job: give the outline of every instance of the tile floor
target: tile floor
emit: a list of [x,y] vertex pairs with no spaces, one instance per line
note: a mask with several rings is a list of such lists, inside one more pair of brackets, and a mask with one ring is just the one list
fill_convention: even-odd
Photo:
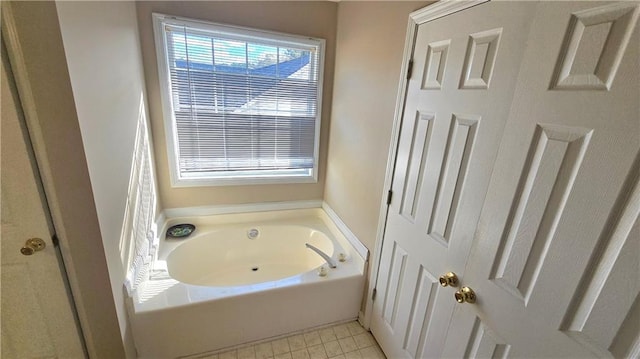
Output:
[[278,339],[244,346],[231,350],[212,355],[206,354],[190,357],[201,359],[326,359],[353,359],[357,358],[364,359],[386,359],[371,333],[367,331],[356,321],[318,329],[314,329]]

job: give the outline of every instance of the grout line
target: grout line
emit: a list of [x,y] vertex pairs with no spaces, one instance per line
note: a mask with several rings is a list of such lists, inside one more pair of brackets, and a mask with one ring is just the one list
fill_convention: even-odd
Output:
[[[325,329],[346,325],[349,335],[341,338],[325,342],[321,340],[319,344],[308,345],[305,340],[304,347],[293,350],[289,347],[288,352],[275,354],[271,345],[271,354],[265,357],[256,355],[254,347],[254,354],[251,358],[261,359],[259,358],[271,359],[284,356],[291,359],[291,353],[306,350],[307,354],[306,358],[314,357],[308,349],[312,347],[314,348],[321,346],[322,351],[326,353],[326,343],[339,342],[350,337],[355,345],[353,350],[351,350],[346,353],[341,349],[342,354],[338,354],[330,358],[345,358],[345,354],[350,354],[357,351],[360,358],[366,359],[370,357],[361,356],[364,350],[369,352],[373,349],[375,358],[384,358],[384,354],[372,334],[368,331],[356,320],[351,319],[344,321],[340,321],[329,324],[308,328],[301,330],[260,340],[249,342],[208,352],[204,352],[181,357],[185,359],[211,359],[238,358],[238,350],[253,347],[303,334],[321,331]],[[369,344],[362,345],[361,341],[355,340],[355,338],[365,333],[369,333],[368,338]],[[352,330],[354,324],[358,327]],[[324,358],[329,357],[326,354]]]
[[[293,336],[311,332],[337,326],[342,324],[346,324],[351,322],[358,321],[355,319],[349,319],[335,322],[318,326],[307,328],[300,330],[258,340],[227,347],[211,351],[194,354],[179,357],[179,359],[188,359],[193,358],[195,359],[201,356],[205,356],[214,355],[227,352],[228,351],[240,349],[251,346],[253,346]],[[306,344],[304,348],[307,348]]]

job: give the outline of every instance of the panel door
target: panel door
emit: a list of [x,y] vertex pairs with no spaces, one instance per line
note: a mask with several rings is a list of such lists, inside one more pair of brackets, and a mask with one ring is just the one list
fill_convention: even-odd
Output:
[[[47,358],[85,358],[84,351],[64,281],[57,252],[52,242],[53,232],[48,223],[48,215],[35,165],[32,160],[30,144],[21,116],[22,114],[3,43],[1,71],[1,190],[1,286],[1,357],[6,359]],[[26,240],[37,236],[45,241],[46,247],[33,255],[25,256],[20,251]]]
[[437,279],[444,273],[455,272],[462,281],[469,251],[510,105],[530,23],[530,14],[536,4],[525,2],[509,4],[495,1],[422,24],[418,28],[413,55],[413,72],[409,80],[393,183],[393,199],[389,209],[376,289],[371,329],[386,354],[394,358],[406,357],[419,358],[440,356],[454,305],[451,298],[456,289],[441,287]]
[[639,2],[539,2],[532,26],[508,121],[474,242],[475,249],[467,267],[463,284],[472,288],[477,296],[476,304],[458,304],[447,338],[445,356],[455,357],[602,358],[640,358],[640,181],[640,38],[637,24],[640,7]]

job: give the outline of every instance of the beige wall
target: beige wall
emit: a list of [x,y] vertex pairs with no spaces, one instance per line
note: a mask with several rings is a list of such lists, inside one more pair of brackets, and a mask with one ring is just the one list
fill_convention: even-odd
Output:
[[409,13],[424,6],[430,2],[367,2],[352,1],[338,3],[338,32],[336,50],[336,62],[327,173],[324,200],[331,206],[354,233],[370,250],[374,248],[387,159],[390,142],[408,18]]
[[[143,55],[151,124],[154,141],[160,199],[164,208],[279,201],[310,200],[321,200],[323,196],[326,168],[327,145],[332,94],[336,28],[337,3],[325,1],[307,1],[291,2],[271,1],[265,2],[231,1],[158,2],[145,1],[136,3]],[[322,38],[326,39],[325,67],[318,183],[309,184],[297,184],[275,185],[171,188],[166,147],[166,141],[159,88],[158,73],[152,23],[152,12],[160,13],[288,33]]]
[[74,2],[58,1],[57,9],[71,83],[98,216],[104,250],[106,257],[122,336],[129,357],[135,357],[132,335],[128,329],[123,287],[129,258],[128,253],[131,237],[129,232],[123,231],[135,149],[136,130],[140,117],[144,115],[145,106],[143,73],[135,4],[131,2],[106,2],[102,1]]
[[[96,209],[79,124],[62,41],[55,3],[48,2],[3,2],[3,38],[8,40],[8,50],[37,159],[56,233],[60,241],[61,249],[82,328],[91,358],[125,358],[112,294]],[[7,37],[7,30],[13,35]]]

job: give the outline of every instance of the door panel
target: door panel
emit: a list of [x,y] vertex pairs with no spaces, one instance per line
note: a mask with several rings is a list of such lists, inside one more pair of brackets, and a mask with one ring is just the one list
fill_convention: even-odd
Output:
[[637,23],[640,7],[639,2],[540,2],[532,14],[534,18],[511,109],[476,233],[473,252],[466,269],[464,284],[474,289],[478,298],[477,303],[456,306],[443,354],[454,357],[466,355],[476,346],[478,329],[484,327],[509,348],[509,357],[640,357],[639,259],[640,237],[638,219],[640,212],[640,85],[638,62],[640,46]]
[[572,189],[591,137],[592,130],[588,129],[555,126],[547,124],[538,124],[535,129],[532,143],[529,149],[529,154],[523,169],[514,204],[506,230],[501,240],[501,246],[493,264],[494,269],[490,277],[497,284],[527,305],[534,293],[541,267],[550,253],[551,241],[558,222],[564,212],[567,198]]
[[530,22],[527,15],[535,5],[530,3],[506,4],[497,2],[483,5],[420,25],[418,29],[413,54],[414,72],[409,80],[392,190],[398,199],[390,204],[377,284],[378,297],[375,301],[371,329],[389,357],[440,357],[454,304],[450,299],[455,290],[441,287],[438,281],[439,275],[452,271],[463,277],[466,262],[500,139],[509,109]]
[[[638,157],[627,181],[612,212],[617,215],[611,217],[602,234],[602,238],[590,262],[559,329],[580,342],[597,347],[607,348],[616,357],[634,356],[628,352],[634,339],[638,343],[640,328],[640,303],[638,293],[640,289],[640,282],[637,276],[640,271],[638,263],[640,248],[638,237],[640,233],[640,157]],[[631,335],[627,338],[615,336],[619,333],[637,334],[635,338]],[[629,277],[629,273],[636,273],[636,278]]]
[[[21,110],[3,43],[1,73],[1,156],[1,243],[2,283],[1,300],[2,322],[2,342],[1,357],[6,358],[85,358],[81,340],[63,278],[57,253],[52,241],[53,232],[48,220],[47,208],[43,199],[38,175],[32,160],[30,144],[21,117]],[[20,251],[26,240],[33,237],[42,238],[47,245],[44,249],[29,256],[22,255]]]

